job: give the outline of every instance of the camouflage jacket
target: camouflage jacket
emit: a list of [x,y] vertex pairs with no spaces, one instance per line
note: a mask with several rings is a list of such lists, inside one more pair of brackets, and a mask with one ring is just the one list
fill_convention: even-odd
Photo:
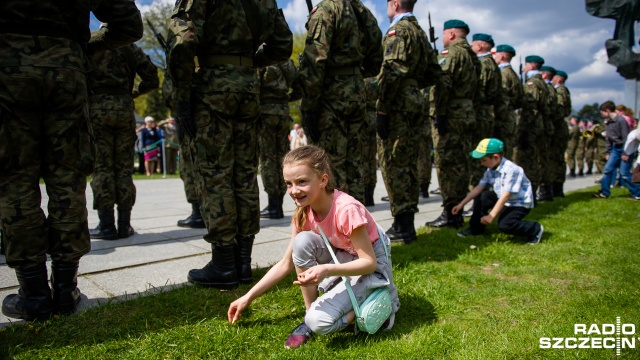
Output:
[[553,86],[550,82],[546,84],[547,94],[547,100],[546,113],[543,113],[544,115],[545,132],[549,135],[553,135],[555,123],[556,114],[558,114],[558,102],[555,88]]
[[[524,86],[524,94],[522,112],[522,118],[523,122],[540,120],[541,117],[548,112],[547,108],[548,100],[548,91],[545,83],[540,74],[536,74],[528,79]],[[534,124],[542,128],[543,124]]]
[[[117,94],[130,94],[133,98],[158,88],[159,84],[159,80],[156,67],[145,53],[137,46],[132,44],[117,49],[105,51],[93,54],[90,57],[94,65],[94,70],[88,75],[88,88],[91,93],[96,94],[105,93],[114,95]],[[133,84],[137,74],[140,78],[140,82]]]
[[477,75],[476,63],[480,64],[477,57],[472,51],[469,44],[466,39],[457,39],[452,42],[442,51],[438,57],[438,61],[441,67],[444,72],[443,77],[442,86],[437,89],[438,94],[436,98],[436,115],[447,115],[449,105],[452,101],[462,99],[473,100],[475,96],[478,76]]
[[279,64],[273,65],[263,68],[257,70],[260,81],[260,101],[261,105],[270,104],[287,104],[289,101],[289,89],[296,74],[296,68],[292,60],[290,58],[289,60]]
[[505,99],[507,106],[507,111],[513,111],[522,107],[523,95],[523,88],[519,77],[510,65],[508,65],[501,70],[502,88],[503,99]]
[[570,115],[572,110],[571,96],[568,87],[561,85],[555,88],[557,96],[558,112],[563,116],[561,117],[566,117]]
[[436,83],[440,78],[442,71],[438,65],[436,55],[430,44],[427,36],[418,23],[417,19],[413,16],[406,16],[390,27],[382,41],[384,57],[378,80],[379,93],[376,107],[379,112],[387,112],[395,110],[415,112],[421,111],[424,107],[424,98],[419,90]]
[[270,65],[285,61],[290,57],[292,49],[292,34],[282,14],[277,8],[276,0],[246,0],[252,7],[247,11],[243,8],[243,0],[178,0],[172,14],[170,28],[176,38],[169,55],[169,69],[174,88],[175,101],[190,101],[190,94],[196,68],[196,55],[201,70],[211,68],[216,74],[210,79],[202,79],[201,87],[211,86],[215,91],[246,92],[259,93],[259,85],[254,68]]
[[363,75],[368,76],[378,75],[382,59],[381,32],[373,15],[359,0],[323,0],[312,10],[306,23],[307,35],[304,49],[300,56],[300,65],[298,74],[292,86],[293,92],[302,96],[301,111],[316,110],[320,96],[326,99],[347,99],[358,102],[365,101]]
[[490,54],[485,56],[479,57],[479,60],[481,64],[481,72],[478,84],[480,98],[476,100],[478,104],[486,106],[497,106],[502,99],[502,79],[500,70]]
[[364,79],[365,85],[366,103],[366,107],[367,111],[371,111],[376,112],[376,104],[378,96],[378,83],[376,77],[369,77]]
[[[86,72],[90,67],[85,54],[120,47],[134,42],[142,37],[143,28],[140,14],[133,0],[68,0],[64,1],[46,0],[35,1],[5,0],[0,2],[0,66],[29,66],[62,67]],[[110,24],[92,34],[89,28],[89,12],[92,11],[98,20]]]

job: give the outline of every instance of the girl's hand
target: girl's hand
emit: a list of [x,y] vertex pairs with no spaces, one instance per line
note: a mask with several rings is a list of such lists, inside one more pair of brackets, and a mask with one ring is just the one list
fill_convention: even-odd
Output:
[[481,223],[485,225],[488,225],[492,223],[494,219],[494,217],[489,214],[490,215],[483,216],[481,219]]
[[323,280],[327,277],[328,271],[326,265],[317,265],[297,275],[298,280],[293,282],[293,284],[301,286],[316,286]]
[[236,320],[240,319],[242,311],[249,306],[250,302],[249,302],[245,295],[230,304],[227,315],[228,315],[228,321],[233,324]]

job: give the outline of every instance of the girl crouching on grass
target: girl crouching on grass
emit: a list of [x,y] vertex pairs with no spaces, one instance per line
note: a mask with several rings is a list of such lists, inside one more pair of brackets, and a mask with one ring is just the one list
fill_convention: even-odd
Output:
[[[328,334],[342,330],[354,322],[355,316],[350,298],[340,276],[350,276],[353,290],[360,305],[376,288],[388,286],[392,301],[392,314],[382,329],[389,329],[393,326],[395,315],[399,307],[398,292],[393,282],[391,261],[386,258],[384,246],[390,251],[390,243],[384,232],[378,230],[378,226],[372,216],[362,204],[349,195],[334,188],[329,162],[324,151],[316,146],[304,146],[288,152],[283,161],[283,173],[288,192],[297,205],[292,221],[292,233],[291,240],[282,259],[268,271],[264,277],[243,296],[232,303],[228,311],[228,320],[233,323],[240,318],[242,312],[251,302],[283,279],[295,268],[297,279],[293,284],[300,286],[306,309],[304,321],[296,327],[286,341],[285,348],[296,348],[308,341],[312,334]],[[317,227],[322,227],[340,263],[335,265]]]

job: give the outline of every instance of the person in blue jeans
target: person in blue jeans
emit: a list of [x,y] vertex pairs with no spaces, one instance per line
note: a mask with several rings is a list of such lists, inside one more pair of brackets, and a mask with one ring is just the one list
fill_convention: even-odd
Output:
[[628,188],[631,194],[629,199],[636,201],[640,200],[640,189],[636,183],[632,183],[630,169],[633,162],[633,154],[628,154],[624,152],[624,147],[629,131],[628,122],[621,116],[616,114],[615,109],[615,104],[611,101],[606,101],[601,105],[599,110],[605,121],[604,125],[606,134],[606,157],[607,161],[601,183],[601,190],[593,195],[597,198],[608,198],[610,195],[610,188],[618,168],[620,170],[622,181],[622,185]]

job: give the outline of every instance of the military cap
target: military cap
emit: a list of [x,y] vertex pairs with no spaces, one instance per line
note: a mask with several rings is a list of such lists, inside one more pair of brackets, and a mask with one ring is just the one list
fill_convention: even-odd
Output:
[[510,53],[514,56],[516,55],[516,51],[515,50],[512,46],[504,44],[500,45],[499,44],[496,48],[496,52],[498,53],[503,52]]
[[581,122],[586,123],[589,121],[585,118],[582,118],[578,117],[580,121]]
[[544,71],[549,72],[556,73],[556,69],[550,66],[545,65],[540,68],[540,71]]
[[444,23],[444,30],[455,28],[457,28],[464,29],[468,34],[470,31],[469,26],[463,21],[462,20],[452,19],[453,20],[449,20]]
[[490,46],[494,46],[495,44],[493,39],[491,35],[487,34],[477,33],[478,34],[474,34],[472,38],[472,41],[483,41],[488,43],[492,45]]
[[575,118],[581,121],[582,119],[582,117],[577,114],[572,114],[571,117],[574,118]]
[[556,73],[556,75],[563,77],[564,77],[565,80],[569,79],[568,78],[568,74],[564,71],[560,70],[557,70]]
[[541,57],[537,55],[528,55],[530,56],[526,56],[525,61],[527,63],[537,63],[541,65],[544,64],[544,59]]

